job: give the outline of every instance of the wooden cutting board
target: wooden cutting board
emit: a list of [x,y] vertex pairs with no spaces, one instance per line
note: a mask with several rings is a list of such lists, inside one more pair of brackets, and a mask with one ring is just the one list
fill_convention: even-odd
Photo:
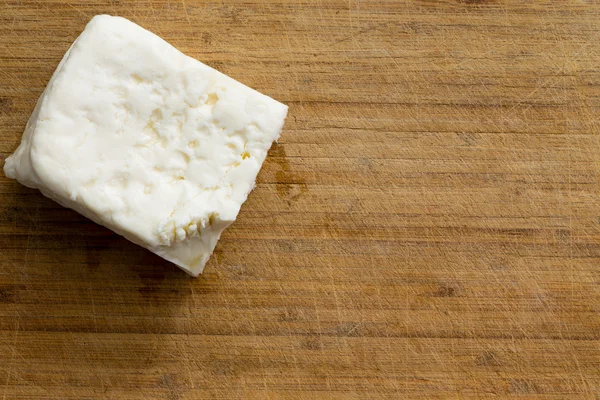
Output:
[[126,1],[6,0],[0,4],[0,153],[4,158],[17,147],[28,116],[61,57],[92,16],[101,12],[124,16],[162,36],[182,51],[291,106],[282,139],[273,147],[239,219],[223,236],[202,277],[194,280],[159,258],[11,180],[0,177],[0,399],[233,399],[363,399],[508,398],[600,399],[600,2],[579,0],[537,2],[489,0],[267,1]]

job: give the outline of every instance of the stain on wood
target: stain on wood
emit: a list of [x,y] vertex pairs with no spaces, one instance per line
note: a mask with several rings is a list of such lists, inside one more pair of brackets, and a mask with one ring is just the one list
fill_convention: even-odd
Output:
[[12,109],[12,105],[13,103],[11,98],[0,98],[0,114],[5,113],[9,113]]
[[145,399],[241,398],[250,399],[386,399],[505,398],[594,399],[600,392],[600,164],[600,68],[600,4],[594,1],[528,2],[514,0],[348,1],[121,1],[4,1],[0,9],[0,158],[16,149],[27,119],[61,57],[92,16],[101,12],[125,16],[158,34],[188,54],[291,106],[280,142],[271,149],[254,189],[235,223],[225,232],[202,277],[193,280],[165,261],[28,189],[0,176],[0,398]]

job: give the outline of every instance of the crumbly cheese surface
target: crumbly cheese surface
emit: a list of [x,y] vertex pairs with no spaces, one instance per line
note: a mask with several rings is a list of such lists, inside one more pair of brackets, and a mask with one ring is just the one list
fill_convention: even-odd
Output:
[[6,161],[4,169],[6,175],[42,192],[62,205],[73,209],[176,264],[194,276],[200,273],[213,250],[221,233],[236,217],[249,192],[253,189],[256,176],[273,141],[279,137],[287,112],[286,106],[185,55],[154,34],[123,18],[101,15],[93,18],[65,55],[41,97],[28,123],[20,146]]

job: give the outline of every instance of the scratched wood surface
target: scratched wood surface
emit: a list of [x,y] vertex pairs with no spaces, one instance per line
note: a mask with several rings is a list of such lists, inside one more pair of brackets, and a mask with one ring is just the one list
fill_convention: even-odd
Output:
[[28,116],[63,53],[95,13],[122,15],[157,33],[188,54],[291,106],[282,139],[273,149],[237,222],[224,234],[202,277],[194,280],[157,257],[7,178],[0,177],[0,399],[194,399],[198,398],[323,399],[547,398],[552,399],[600,399],[600,2],[592,1],[315,1],[128,1],[6,0],[0,4],[0,156],[5,157],[16,148]]

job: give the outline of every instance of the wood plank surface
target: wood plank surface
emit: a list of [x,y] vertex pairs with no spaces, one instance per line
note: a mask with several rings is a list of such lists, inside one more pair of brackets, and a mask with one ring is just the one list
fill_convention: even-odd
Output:
[[535,1],[501,0],[413,0],[135,1],[4,0],[0,5],[0,155],[4,158],[16,148],[28,117],[60,58],[95,13],[122,15],[163,37],[182,51],[291,106],[281,141],[270,152],[255,189],[235,222],[223,236],[202,277],[194,280],[159,258],[11,180],[0,177],[0,399],[436,399],[447,398],[600,399],[600,2],[592,0]]

